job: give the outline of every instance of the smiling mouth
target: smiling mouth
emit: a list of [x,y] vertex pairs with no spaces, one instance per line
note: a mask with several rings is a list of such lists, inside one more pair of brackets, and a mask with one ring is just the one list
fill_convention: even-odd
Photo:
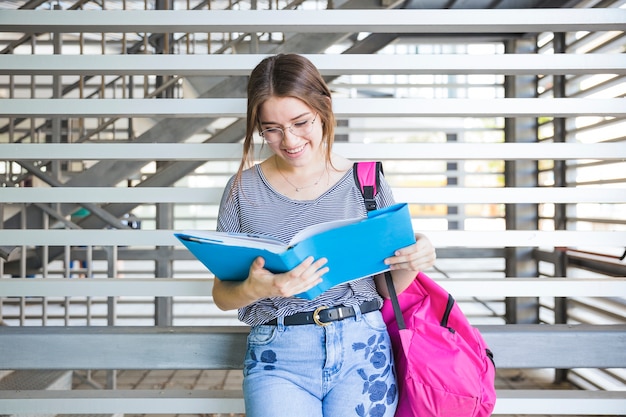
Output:
[[286,152],[290,154],[295,154],[300,152],[305,148],[306,144],[304,144],[296,148],[289,149],[285,149],[285,153]]

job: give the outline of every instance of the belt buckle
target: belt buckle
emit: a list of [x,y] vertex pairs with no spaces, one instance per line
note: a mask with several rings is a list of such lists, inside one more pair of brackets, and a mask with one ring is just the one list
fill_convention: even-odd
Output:
[[320,306],[314,311],[313,315],[313,319],[315,323],[316,324],[323,327],[327,326],[331,324],[330,322],[322,322],[320,319],[319,313],[323,310],[325,310],[329,308],[330,307],[324,306]]

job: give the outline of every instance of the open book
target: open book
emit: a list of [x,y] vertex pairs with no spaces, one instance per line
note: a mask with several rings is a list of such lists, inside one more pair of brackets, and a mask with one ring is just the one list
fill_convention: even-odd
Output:
[[414,243],[415,239],[407,204],[404,203],[369,212],[367,218],[360,218],[327,222],[309,226],[294,236],[287,245],[271,237],[212,231],[183,231],[174,235],[220,280],[243,280],[247,278],[250,266],[256,257],[260,256],[265,259],[265,268],[276,274],[291,270],[310,255],[317,259],[324,257],[328,259],[329,272],[324,275],[320,284],[306,292],[296,295],[302,298],[313,299],[330,288],[339,284],[383,272],[389,269],[383,262],[385,258],[392,256],[396,250]]

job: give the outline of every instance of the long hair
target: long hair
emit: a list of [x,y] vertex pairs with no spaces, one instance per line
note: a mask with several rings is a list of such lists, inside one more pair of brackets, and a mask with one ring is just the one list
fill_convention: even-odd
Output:
[[261,105],[267,100],[273,97],[292,97],[301,100],[316,112],[322,124],[323,140],[326,151],[325,159],[330,163],[336,121],[332,109],[331,94],[329,89],[318,70],[308,58],[295,54],[280,54],[264,58],[253,70],[250,76],[247,89],[247,114],[246,133],[243,145],[243,153],[235,184],[239,182],[243,170],[252,165],[254,154],[253,136],[256,131],[260,131],[260,122],[258,116]]

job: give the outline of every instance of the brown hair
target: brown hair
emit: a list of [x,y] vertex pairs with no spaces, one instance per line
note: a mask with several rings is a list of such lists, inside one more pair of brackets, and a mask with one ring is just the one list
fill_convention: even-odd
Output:
[[247,91],[247,116],[246,133],[243,145],[243,153],[235,184],[239,182],[243,170],[252,165],[254,153],[253,133],[260,130],[260,123],[258,117],[259,110],[262,104],[271,97],[292,97],[301,100],[316,112],[322,125],[323,139],[326,149],[326,160],[330,163],[333,143],[334,139],[335,117],[332,109],[331,94],[329,89],[318,70],[311,61],[301,55],[293,54],[278,54],[264,59],[252,70],[249,80]]

